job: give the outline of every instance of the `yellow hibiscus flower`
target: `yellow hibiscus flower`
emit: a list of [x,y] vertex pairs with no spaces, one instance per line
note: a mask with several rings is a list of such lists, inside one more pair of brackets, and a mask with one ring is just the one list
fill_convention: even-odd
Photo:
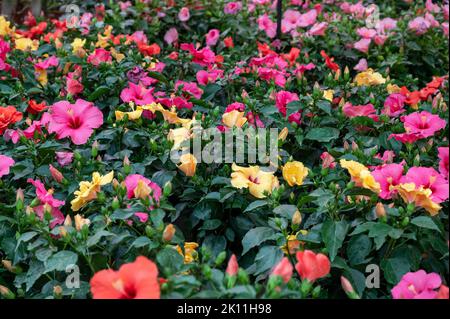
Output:
[[305,178],[308,174],[308,168],[306,168],[303,164],[303,163],[297,161],[293,161],[285,164],[282,170],[283,178],[285,179],[289,186],[293,187],[291,186],[297,185],[299,186],[303,184],[304,177]]
[[250,193],[257,198],[266,198],[265,192],[269,194],[271,193],[273,189],[277,188],[279,184],[278,178],[271,172],[266,172],[261,170],[258,166],[242,167],[237,165],[233,162],[232,168],[233,172],[231,175],[231,183],[233,187],[241,189],[242,188],[248,188]]
[[71,206],[73,211],[78,211],[86,204],[90,201],[95,199],[102,186],[111,183],[114,176],[114,172],[112,171],[106,175],[102,176],[97,172],[93,173],[91,182],[83,181],[79,183],[79,190],[75,191],[75,199],[71,201]]
[[198,258],[198,254],[196,250],[199,246],[198,243],[194,242],[185,242],[184,247],[184,255],[180,246],[178,245],[176,246],[176,250],[184,257],[184,261],[186,264],[192,262]]
[[374,178],[370,172],[367,167],[362,164],[352,160],[348,161],[343,158],[340,162],[341,167],[347,169],[352,179],[358,187],[362,187],[370,190],[378,194],[381,190],[380,185]]
[[384,84],[386,81],[380,73],[372,71],[374,70],[370,68],[365,71],[357,74],[354,80],[355,83],[356,81],[357,86],[372,86],[377,85]]

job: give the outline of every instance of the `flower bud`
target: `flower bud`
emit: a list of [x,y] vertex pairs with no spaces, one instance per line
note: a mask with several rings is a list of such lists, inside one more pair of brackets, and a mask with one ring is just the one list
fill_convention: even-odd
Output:
[[9,299],[14,299],[15,297],[14,293],[6,287],[2,285],[0,285],[0,293],[4,298]]
[[60,299],[62,296],[62,294],[63,290],[61,286],[57,285],[53,287],[53,292],[54,296],[56,299]]
[[125,156],[123,162],[124,173],[127,175],[130,174],[131,170],[131,164],[129,160],[128,156]]
[[297,209],[293,215],[292,220],[292,224],[295,225],[300,225],[302,221],[302,217],[300,212]]
[[23,209],[24,205],[24,194],[22,189],[20,188],[19,188],[16,193],[16,207],[17,211],[21,211]]
[[166,197],[170,196],[170,195],[172,191],[172,184],[170,181],[168,182],[164,185],[163,191],[163,195]]
[[171,241],[176,231],[175,226],[174,228],[173,224],[168,224],[165,228],[162,236],[163,240],[167,242]]
[[384,206],[381,202],[378,202],[376,205],[375,210],[376,216],[379,218],[385,217],[386,216],[386,212]]
[[52,165],[50,163],[49,168],[52,177],[57,183],[61,183],[62,182],[64,178],[63,174]]
[[9,272],[14,273],[15,273],[16,268],[13,265],[12,267],[12,262],[8,260],[2,260],[2,264],[4,268],[8,270]]
[[68,233],[67,232],[66,227],[62,226],[60,226],[59,229],[59,233],[62,237],[66,237]]
[[281,131],[278,136],[278,140],[285,141],[287,137],[289,132],[288,133],[288,128],[286,127],[284,127]]
[[98,154],[99,143],[96,141],[94,141],[92,145],[91,154],[91,155],[94,159]]
[[64,221],[64,226],[72,226],[72,220],[70,216],[71,215],[67,215]]
[[239,267],[236,256],[233,254],[229,260],[226,270],[226,274],[229,276],[235,276],[237,273],[239,269]]
[[225,261],[227,253],[224,251],[220,253],[219,253],[215,261],[215,265],[218,266],[219,266]]
[[85,225],[89,227],[90,221],[91,220],[83,218],[81,215],[78,214],[74,216],[75,222],[75,227],[77,231],[81,231],[81,230]]
[[354,292],[354,289],[352,285],[348,279],[346,277],[342,276],[340,277],[342,289],[347,293],[351,293]]
[[116,195],[113,199],[111,206],[112,209],[115,210],[119,208],[120,207],[120,203],[117,196]]
[[346,66],[344,70],[344,80],[347,81],[349,80],[350,76],[350,72],[348,66]]
[[112,180],[112,185],[114,190],[118,190],[117,189],[120,185],[119,181],[115,178]]

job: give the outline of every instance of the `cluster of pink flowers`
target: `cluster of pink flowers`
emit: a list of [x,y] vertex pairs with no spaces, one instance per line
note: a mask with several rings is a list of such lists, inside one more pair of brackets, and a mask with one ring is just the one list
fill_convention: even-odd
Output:
[[389,138],[393,138],[403,143],[412,143],[420,139],[423,139],[432,136],[437,132],[445,128],[447,124],[445,120],[441,119],[438,115],[434,115],[426,111],[422,111],[420,112],[415,112],[405,116],[401,116],[401,121],[404,123],[405,133],[391,134]]
[[391,291],[393,299],[449,299],[449,290],[447,286],[443,285],[440,276],[436,273],[426,273],[423,269],[416,272],[409,272],[404,275],[401,280]]

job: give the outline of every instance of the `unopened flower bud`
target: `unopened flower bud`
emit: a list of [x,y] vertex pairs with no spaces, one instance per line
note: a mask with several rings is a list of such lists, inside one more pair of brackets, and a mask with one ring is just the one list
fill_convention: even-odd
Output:
[[237,273],[239,269],[239,267],[236,256],[234,254],[230,257],[226,270],[226,274],[229,276],[235,276]]
[[131,170],[131,164],[129,160],[128,156],[125,156],[124,160],[123,161],[124,172],[126,175],[130,174]]
[[343,146],[345,150],[349,150],[350,148],[349,143],[345,140],[343,144]]
[[20,188],[19,188],[16,193],[16,207],[17,211],[21,211],[23,209],[24,205],[24,194],[22,189]]
[[292,224],[295,225],[300,225],[302,221],[302,217],[300,212],[297,209],[293,215],[292,220]]
[[112,209],[115,210],[119,208],[120,207],[120,203],[118,198],[116,195],[113,199],[111,206]]
[[280,132],[278,136],[278,140],[285,141],[287,137],[289,132],[288,133],[288,128],[286,127],[284,127],[281,132]]
[[354,299],[361,299],[355,291],[352,285],[348,279],[346,277],[342,276],[341,275],[340,281],[341,279],[341,284],[342,288],[349,298]]
[[91,155],[94,159],[98,154],[99,143],[96,141],[94,141],[92,145],[91,154]]
[[221,251],[223,252],[219,253],[215,260],[215,264],[216,266],[220,266],[225,260],[227,255],[226,251]]
[[56,299],[57,298],[61,298],[63,290],[61,286],[57,285],[53,287],[53,293]]
[[67,230],[65,226],[60,226],[59,229],[59,233],[62,237],[66,237],[68,233],[67,234]]
[[354,292],[354,289],[352,285],[348,279],[346,277],[342,276],[340,277],[342,289],[347,293],[351,293]]
[[8,270],[8,271],[13,273],[15,272],[15,268],[16,267],[12,266],[12,262],[8,260],[2,260],[2,264],[4,268]]
[[358,144],[354,141],[352,141],[352,150],[355,151],[359,149],[359,148]]
[[14,293],[6,287],[2,285],[0,285],[0,293],[4,298],[9,299],[14,299],[15,297]]
[[112,185],[114,190],[118,190],[117,189],[120,185],[119,181],[115,178],[112,180]]
[[167,242],[171,241],[176,231],[175,226],[174,228],[173,224],[168,224],[165,228],[162,236],[163,240]]
[[63,181],[64,177],[62,173],[52,165],[50,163],[49,168],[52,177],[57,183],[61,183]]
[[380,202],[379,201],[376,205],[375,209],[376,215],[378,218],[385,217],[386,215],[386,211],[383,204]]
[[70,216],[71,215],[67,215],[64,222],[64,226],[71,226],[72,224],[72,220]]
[[170,196],[170,195],[172,191],[172,184],[170,181],[168,182],[164,185],[163,191],[163,195],[166,197]]

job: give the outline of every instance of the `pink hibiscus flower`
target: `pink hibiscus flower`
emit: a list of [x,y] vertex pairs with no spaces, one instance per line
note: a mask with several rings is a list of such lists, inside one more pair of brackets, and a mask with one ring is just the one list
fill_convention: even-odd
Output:
[[158,203],[160,199],[162,192],[161,188],[155,183],[141,175],[137,174],[133,174],[127,176],[124,182],[127,190],[127,197],[130,199],[135,198],[135,194],[134,192],[139,182],[140,181],[144,182],[147,186],[151,188],[152,191],[151,196],[155,203]]
[[401,180],[401,183],[414,183],[417,188],[421,186],[426,189],[430,189],[432,193],[430,198],[436,203],[441,203],[448,199],[449,195],[449,185],[448,181],[433,168],[429,167],[411,167],[406,174]]
[[431,273],[427,274],[424,270],[420,270],[416,272],[409,272],[404,275],[401,280],[391,291],[393,299],[435,299],[438,293],[437,293],[436,289],[440,287],[442,282],[440,276],[436,273]]
[[131,101],[132,101],[137,105],[143,105],[150,104],[155,101],[154,100],[153,94],[154,88],[148,89],[139,85],[129,82],[128,84],[128,88],[124,88],[121,93],[119,97],[123,100],[122,101],[127,103]]
[[218,29],[211,29],[206,35],[206,45],[209,46],[215,46],[219,40],[220,32]]
[[177,42],[178,40],[178,33],[176,28],[172,27],[166,32],[164,36],[164,40],[167,44],[172,45],[172,44]]
[[432,136],[438,131],[445,128],[447,123],[437,115],[434,115],[426,111],[420,112],[415,112],[401,118],[401,121],[404,122],[404,126],[407,133],[419,133],[424,138]]
[[51,133],[56,133],[58,139],[62,139],[66,137],[70,137],[73,143],[77,145],[85,144],[92,134],[94,129],[99,128],[103,123],[103,114],[94,104],[81,99],[77,99],[74,105],[67,101],[61,101],[52,105],[50,109],[50,121],[48,127],[48,131]]
[[183,7],[179,12],[178,17],[180,21],[185,22],[189,20],[190,18],[190,13],[188,8],[187,7]]
[[88,56],[87,61],[89,63],[95,66],[97,66],[101,64],[102,63],[111,63],[112,61],[112,57],[110,52],[102,48],[97,48],[93,53]]
[[276,27],[277,29],[276,23],[273,22],[267,14],[263,14],[265,15],[260,16],[257,20],[259,30],[261,30],[265,31],[267,36],[270,38],[271,38],[275,37],[276,33]]
[[387,164],[378,167],[372,172],[372,175],[375,179],[380,185],[381,191],[378,196],[384,199],[390,199],[398,192],[392,188],[400,183],[403,173],[403,164]]
[[401,114],[406,111],[404,108],[404,106],[406,98],[404,95],[397,93],[393,93],[388,96],[385,101],[383,110],[380,113],[385,114],[391,117],[395,117]]
[[373,105],[369,103],[370,104],[362,105],[353,105],[349,102],[348,102],[346,103],[345,103],[342,109],[343,113],[348,117],[351,118],[355,117],[364,116],[368,117],[374,120],[374,121],[378,121],[378,116],[376,115],[376,111]]
[[10,167],[11,167],[14,165],[15,161],[11,158],[7,156],[3,155],[0,155],[0,177],[7,175],[10,171]]
[[298,101],[299,99],[298,95],[296,93],[292,93],[288,91],[280,91],[275,94],[275,102],[276,106],[281,114],[286,117],[287,108],[287,104],[294,101]]
[[56,156],[56,159],[59,165],[62,167],[69,165],[72,162],[74,154],[71,152],[55,152]]
[[444,176],[447,180],[449,177],[449,147],[439,147],[438,150],[438,156],[440,160],[439,165],[439,170],[442,176]]
[[45,70],[49,68],[50,67],[54,67],[58,65],[59,64],[59,60],[56,56],[52,56],[34,65],[37,70]]
[[320,158],[322,161],[322,168],[329,168],[334,169],[336,166],[335,158],[330,154],[327,152],[323,152],[320,157]]
[[188,51],[193,57],[192,62],[198,64],[202,66],[210,66],[215,63],[215,61],[216,57],[214,52],[208,47],[207,47],[197,50],[194,46],[193,44],[182,43],[180,47],[182,51],[183,50]]
[[224,12],[225,14],[229,14],[233,15],[238,13],[242,8],[242,2],[228,2],[224,7]]
[[362,60],[361,58],[357,64],[353,69],[360,72],[366,71],[368,67],[368,64],[366,59],[362,58]]
[[359,51],[363,53],[368,53],[370,44],[371,44],[371,39],[369,38],[363,38],[355,43],[354,44],[354,48]]
[[65,202],[61,200],[59,200],[53,197],[53,189],[47,190],[42,182],[38,180],[34,180],[29,178],[27,182],[32,184],[35,187],[36,191],[36,195],[42,205],[48,204],[50,206],[55,208],[59,208],[65,204]]
[[181,91],[186,92],[193,96],[197,99],[200,99],[203,93],[203,90],[199,88],[195,82],[190,82],[180,81],[178,80],[175,84],[175,90],[181,89]]

